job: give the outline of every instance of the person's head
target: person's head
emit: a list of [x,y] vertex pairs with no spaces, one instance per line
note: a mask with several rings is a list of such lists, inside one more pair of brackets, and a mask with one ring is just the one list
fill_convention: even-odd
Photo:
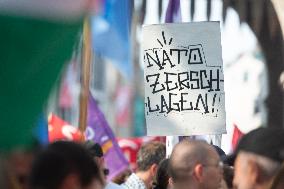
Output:
[[[165,158],[166,154],[166,149],[165,144],[161,143],[162,142],[152,141],[154,142],[149,142],[142,145],[138,152],[137,157],[137,171],[148,171],[152,168],[155,167],[155,170],[157,170],[157,167],[161,161]],[[155,173],[154,176],[156,173],[155,171]]]
[[40,153],[38,155],[33,162],[30,179],[30,183],[31,189],[86,189],[102,189],[103,185],[103,181],[101,177],[99,169],[97,165],[85,148],[79,144],[72,142],[63,141],[59,141],[49,145]]
[[7,168],[8,166],[10,180],[14,180],[15,183],[17,183],[21,189],[27,189],[29,188],[28,184],[28,179],[30,174],[32,161],[33,161],[34,153],[35,152],[31,150],[21,149],[15,149],[8,155],[7,164]]
[[105,163],[104,160],[104,156],[102,147],[97,143],[92,142],[94,141],[86,141],[84,144],[85,147],[89,153],[94,159],[98,165],[101,171],[102,176],[106,181],[106,176],[108,175],[109,171],[110,170],[106,169]]
[[278,171],[281,163],[284,159],[284,132],[282,129],[266,128],[260,128],[255,130],[254,130],[243,136],[238,145],[236,151],[235,155],[236,157],[234,165],[235,165],[235,170],[233,183],[235,188],[240,189],[256,189],[267,188],[271,183],[274,177]]
[[219,189],[228,189],[233,188],[233,168],[227,164],[226,163],[228,162],[224,161],[226,158],[227,157],[224,151],[219,147],[215,145],[210,144],[212,145],[218,154],[223,163],[224,163],[223,168],[223,179],[221,183],[221,188]]
[[146,185],[151,187],[151,185],[156,174],[159,163],[166,157],[166,149],[165,144],[160,142],[154,141],[146,143],[142,145],[138,152],[137,157],[137,171],[136,173],[144,177],[143,179]]
[[222,176],[222,164],[219,156],[214,148],[205,142],[203,141],[184,140],[177,144],[174,148],[170,158],[170,176],[172,177],[173,183],[174,188],[184,189],[185,188],[197,188],[216,189],[221,186]]
[[223,170],[223,174],[224,184],[226,184],[227,188],[231,189],[232,187],[233,189],[233,181],[234,175],[234,171],[233,167],[232,167],[228,165],[224,164]]
[[155,189],[167,189],[169,184],[169,177],[170,179],[169,172],[169,159],[165,159],[159,164],[156,176],[156,184]]

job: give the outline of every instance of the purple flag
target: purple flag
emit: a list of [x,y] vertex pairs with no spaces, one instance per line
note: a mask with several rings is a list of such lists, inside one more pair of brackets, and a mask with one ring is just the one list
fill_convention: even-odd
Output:
[[129,164],[125,157],[116,140],[113,133],[106,120],[103,114],[100,110],[91,94],[90,95],[88,109],[88,125],[86,131],[86,136],[87,140],[92,140],[95,142],[100,144],[102,148],[104,153],[104,157],[106,165],[110,172],[107,179],[110,180],[129,167]]
[[177,22],[181,22],[181,17],[180,4],[180,0],[169,0],[169,1],[166,13],[166,17],[165,22],[168,23]]

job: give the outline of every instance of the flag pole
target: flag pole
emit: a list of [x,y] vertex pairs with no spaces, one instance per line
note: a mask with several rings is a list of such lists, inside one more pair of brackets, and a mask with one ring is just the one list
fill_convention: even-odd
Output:
[[[79,121],[79,130],[83,133],[85,132],[87,125],[88,102],[89,96],[89,92],[90,74],[92,57],[91,36],[90,22],[89,17],[87,17],[84,22],[83,29],[83,34],[82,57],[81,78],[81,83],[80,100]],[[83,136],[82,141],[84,141],[84,137]]]

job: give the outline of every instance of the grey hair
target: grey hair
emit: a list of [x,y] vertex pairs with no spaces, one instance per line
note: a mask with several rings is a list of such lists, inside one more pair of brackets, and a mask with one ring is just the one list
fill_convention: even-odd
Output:
[[262,176],[264,176],[264,179],[270,179],[279,171],[280,167],[280,163],[277,162],[273,160],[263,156],[258,155],[253,153],[247,152],[242,151],[241,153],[245,155],[249,160],[253,161],[257,164],[261,171]]
[[166,148],[165,144],[155,141],[151,141],[153,142],[149,142],[141,146],[141,147],[138,152],[137,157],[137,167],[139,171],[146,171],[154,164],[158,165],[166,156]]

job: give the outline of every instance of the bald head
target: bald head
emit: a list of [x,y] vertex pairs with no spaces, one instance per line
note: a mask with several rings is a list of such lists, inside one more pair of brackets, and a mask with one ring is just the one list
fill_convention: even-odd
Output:
[[211,159],[219,159],[219,157],[217,153],[214,148],[205,142],[204,141],[188,140],[183,140],[183,141],[176,145],[174,149],[170,158],[170,173],[174,180],[188,178],[192,172],[193,169],[196,164],[207,164],[210,160]]

